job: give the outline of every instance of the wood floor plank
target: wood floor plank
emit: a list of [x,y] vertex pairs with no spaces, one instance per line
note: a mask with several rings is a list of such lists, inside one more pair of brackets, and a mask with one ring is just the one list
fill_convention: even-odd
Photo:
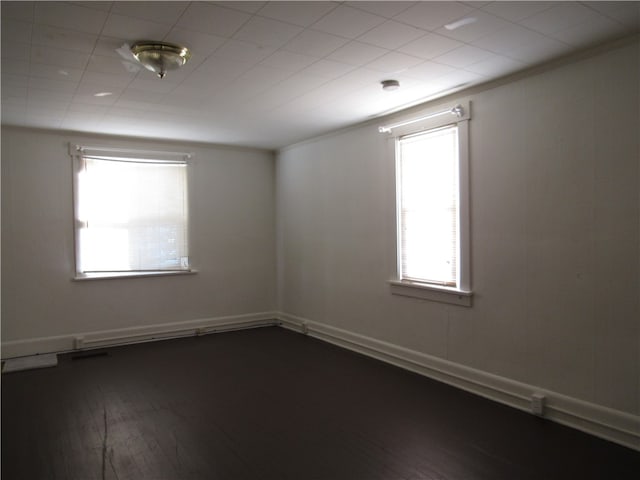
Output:
[[2,479],[59,480],[382,480],[619,479],[635,478],[640,471],[640,453],[547,421],[325,343],[278,328],[265,328],[106,349],[100,355],[73,359],[73,355],[61,355],[56,368],[2,374]]

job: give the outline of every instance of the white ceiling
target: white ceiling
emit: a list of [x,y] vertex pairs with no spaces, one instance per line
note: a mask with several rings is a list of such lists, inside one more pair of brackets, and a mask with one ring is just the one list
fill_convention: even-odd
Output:
[[[239,1],[231,2],[4,2],[0,3],[2,27],[1,74],[3,124],[102,133],[277,148],[458,89],[500,77],[582,48],[639,31],[640,2],[406,2],[402,1],[290,2]],[[194,54],[186,66],[162,79],[122,58],[115,49],[138,40],[160,40],[187,45]],[[394,92],[382,92],[380,80],[399,79],[402,88]],[[476,21],[452,30],[445,26],[470,17]],[[101,92],[111,95],[96,97]]]

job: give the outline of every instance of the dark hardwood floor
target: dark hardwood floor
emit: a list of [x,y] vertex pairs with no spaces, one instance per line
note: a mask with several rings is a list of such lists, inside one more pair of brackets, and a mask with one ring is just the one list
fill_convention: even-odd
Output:
[[112,348],[78,358],[72,354],[60,355],[58,367],[2,375],[2,479],[131,480],[247,479],[336,480],[617,479],[640,478],[639,453],[298,334],[274,327]]

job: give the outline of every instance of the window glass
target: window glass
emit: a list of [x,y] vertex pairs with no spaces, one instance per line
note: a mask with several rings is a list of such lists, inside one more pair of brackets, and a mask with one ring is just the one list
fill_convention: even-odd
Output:
[[187,162],[115,157],[80,155],[76,183],[76,220],[77,274],[117,272],[181,271],[189,269],[188,236]]
[[454,287],[458,286],[458,254],[459,250],[458,223],[458,134],[456,125],[398,138],[399,212],[399,262],[401,280],[412,280]]

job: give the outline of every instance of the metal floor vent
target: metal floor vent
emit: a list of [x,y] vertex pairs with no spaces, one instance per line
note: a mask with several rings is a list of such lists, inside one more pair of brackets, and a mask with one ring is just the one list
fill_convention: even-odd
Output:
[[82,351],[84,352],[79,352],[71,354],[70,358],[73,360],[80,360],[98,357],[105,357],[110,355],[107,351]]

